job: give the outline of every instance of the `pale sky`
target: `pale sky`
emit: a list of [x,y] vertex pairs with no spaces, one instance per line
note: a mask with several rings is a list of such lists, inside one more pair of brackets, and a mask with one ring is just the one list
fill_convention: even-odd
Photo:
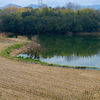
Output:
[[[59,6],[65,6],[65,4],[69,2],[76,3],[80,5],[92,5],[96,4],[100,5],[100,0],[43,0],[43,3],[48,5],[49,6],[54,6],[52,7],[56,6],[54,7]],[[38,0],[0,0],[0,7],[4,6],[10,3],[15,4],[22,6],[28,6],[30,4],[38,4]]]

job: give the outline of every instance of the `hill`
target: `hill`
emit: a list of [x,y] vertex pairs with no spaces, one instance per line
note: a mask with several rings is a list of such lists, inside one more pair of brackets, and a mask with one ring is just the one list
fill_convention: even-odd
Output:
[[[90,5],[84,6],[84,5],[80,7],[83,8],[91,8],[99,10],[100,9],[100,5],[96,4],[98,5]],[[3,7],[9,7],[14,6],[20,8],[25,6],[22,6],[14,4],[9,4],[7,5],[6,5],[2,7],[0,7],[1,10]],[[39,7],[38,6],[37,4],[31,4],[25,7],[30,7],[35,9]]]
[[[22,6],[14,4],[9,4],[4,6],[5,7],[9,7],[14,6],[19,8],[23,7]],[[2,8],[2,7],[1,6],[1,8]]]
[[[9,7],[14,6],[19,8],[24,7],[19,5],[13,4],[9,4],[7,5],[6,5],[2,7],[0,7],[1,10],[3,7]],[[27,6],[26,7],[38,8],[38,5],[34,4],[31,4]]]

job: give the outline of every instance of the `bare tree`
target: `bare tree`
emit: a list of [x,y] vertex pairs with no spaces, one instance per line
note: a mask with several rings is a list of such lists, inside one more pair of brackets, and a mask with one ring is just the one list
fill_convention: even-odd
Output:
[[28,45],[24,47],[27,49],[24,49],[24,53],[26,53],[31,57],[29,58],[33,58],[34,55],[34,59],[39,58],[39,52],[41,52],[41,45],[37,43],[31,43]]
[[29,55],[31,59],[32,58],[34,57],[34,59],[38,59],[39,58],[39,54],[42,50],[43,52],[43,47],[41,45],[37,35],[35,36],[34,36],[31,38],[33,42],[27,45],[25,45],[20,48],[22,52],[20,53],[25,53]]
[[34,41],[30,43],[20,47],[21,48],[17,49],[11,50],[13,51],[9,54],[12,56],[15,56],[19,54],[28,54],[31,59],[34,57],[34,59],[38,59],[39,58],[39,54],[43,49],[38,40],[38,38],[39,37],[35,36],[33,38],[32,36],[32,41]]
[[74,3],[70,2],[69,2],[67,3],[66,3],[65,7],[68,9],[74,9]]
[[67,4],[66,2],[65,8],[70,9],[76,10],[81,8],[81,6],[80,5],[76,3],[68,2]]

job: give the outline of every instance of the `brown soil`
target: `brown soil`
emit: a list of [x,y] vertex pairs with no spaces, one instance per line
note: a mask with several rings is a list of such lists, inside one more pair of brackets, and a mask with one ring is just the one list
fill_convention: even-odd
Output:
[[[30,64],[17,61],[5,58],[0,56],[0,100],[100,100],[100,71],[82,70],[75,69],[59,68],[46,66],[42,66],[37,64]],[[7,46],[13,44],[11,43],[2,43],[4,42],[0,43],[0,50],[4,49]]]

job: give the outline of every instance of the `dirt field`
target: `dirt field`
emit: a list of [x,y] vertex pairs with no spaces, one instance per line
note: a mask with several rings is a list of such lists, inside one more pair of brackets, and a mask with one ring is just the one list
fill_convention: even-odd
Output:
[[[74,69],[60,68],[44,66],[33,64],[29,64],[5,58],[0,56],[0,100],[100,100],[100,71],[96,71],[82,70]],[[10,43],[0,43],[0,50],[1,50],[7,46],[12,44]]]

